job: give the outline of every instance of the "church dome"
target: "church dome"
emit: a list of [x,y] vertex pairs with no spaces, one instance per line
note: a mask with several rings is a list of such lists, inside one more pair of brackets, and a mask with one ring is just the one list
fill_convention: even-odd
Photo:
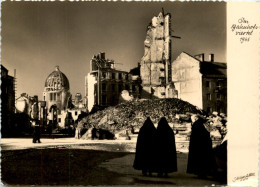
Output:
[[48,76],[45,82],[45,91],[54,91],[69,90],[69,82],[67,77],[59,70],[59,66],[56,66],[54,71]]

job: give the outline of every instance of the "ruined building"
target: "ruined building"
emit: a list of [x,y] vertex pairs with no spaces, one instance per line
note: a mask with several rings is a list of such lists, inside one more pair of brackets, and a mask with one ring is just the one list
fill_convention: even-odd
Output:
[[194,57],[186,53],[181,53],[175,61],[171,62],[171,36],[171,24],[171,15],[160,12],[158,16],[153,17],[151,23],[148,25],[147,30],[146,38],[144,42],[144,55],[141,60],[141,65],[140,72],[142,83],[142,98],[171,98],[176,97],[189,102],[210,113],[214,111],[226,113],[227,111],[227,73],[226,75],[227,68],[226,63],[215,62],[213,53],[210,57],[209,61],[205,61],[204,54],[198,55]]
[[90,72],[85,79],[86,92],[87,100],[88,111],[92,110],[94,106],[103,107],[116,105],[118,104],[123,90],[128,91],[128,94],[134,98],[140,97],[140,77],[137,75],[133,75],[127,72],[115,69],[115,61],[111,60],[105,58],[105,53],[100,53],[94,56],[93,57],[90,62]]
[[227,67],[226,63],[214,62],[214,54],[209,54],[209,59],[210,60],[206,61],[203,54],[192,56],[184,52],[182,52],[172,64],[172,80],[174,83],[175,87],[178,91],[178,98],[187,101],[196,106],[210,113],[214,111],[221,113],[227,113]]
[[10,133],[12,127],[13,121],[13,115],[15,111],[15,92],[14,81],[15,81],[13,76],[8,75],[8,69],[6,69],[2,64],[1,67],[1,129],[2,137],[4,137]]
[[142,97],[146,93],[152,97],[161,98],[171,98],[175,97],[176,93],[174,89],[174,85],[171,82],[171,24],[170,20],[172,15],[168,14],[164,15],[161,11],[158,16],[153,17],[151,23],[148,25],[146,38],[144,42],[144,55],[141,60],[141,75],[143,91]]

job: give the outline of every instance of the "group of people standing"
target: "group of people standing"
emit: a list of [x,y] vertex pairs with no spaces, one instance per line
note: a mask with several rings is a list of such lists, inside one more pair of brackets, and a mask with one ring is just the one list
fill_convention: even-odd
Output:
[[142,170],[143,175],[147,175],[148,172],[151,177],[153,172],[157,172],[159,176],[163,176],[167,177],[168,173],[177,171],[177,158],[175,141],[175,137],[173,131],[170,127],[165,117],[161,118],[156,129],[149,116],[144,123],[144,124],[140,129],[137,141],[136,148],[136,153],[133,167],[138,170]]
[[[135,159],[133,165],[134,169],[141,170],[143,175],[147,175],[152,176],[152,172],[158,173],[158,177],[167,177],[169,173],[177,171],[177,155],[176,150],[175,137],[174,133],[172,129],[169,125],[165,117],[162,117],[159,122],[156,129],[154,125],[149,116],[147,118],[143,125],[140,129],[139,134],[137,139]],[[216,168],[215,160],[212,148],[212,142],[209,133],[204,126],[203,121],[200,117],[196,116],[192,116],[192,130],[190,138],[188,161],[187,169],[187,173],[195,174],[201,177],[205,177],[212,174]]]

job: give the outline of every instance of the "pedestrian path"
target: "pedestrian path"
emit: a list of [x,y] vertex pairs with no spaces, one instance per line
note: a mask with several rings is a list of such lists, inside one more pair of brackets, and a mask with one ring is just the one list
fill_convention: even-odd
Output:
[[86,140],[76,139],[72,137],[73,138],[53,138],[55,139],[47,138],[43,138],[41,139],[41,143],[34,143],[33,144],[32,139],[26,138],[2,138],[1,141],[1,149],[4,150],[12,150],[21,149],[38,148],[45,147],[73,145],[98,144],[107,144],[126,143],[133,143],[136,141],[134,140]]
[[118,173],[122,175],[122,177],[117,179],[128,183],[128,184],[143,185],[145,184],[158,186],[159,185],[165,185],[188,186],[212,186],[224,184],[221,182],[213,179],[212,177],[207,179],[203,179],[199,178],[195,175],[186,173],[187,161],[188,156],[184,153],[179,153],[177,156],[178,168],[178,172],[169,173],[169,176],[166,178],[161,178],[157,177],[157,173],[153,173],[151,177],[142,175],[140,170],[133,169],[134,154],[130,154],[123,157],[112,159],[99,165],[101,167],[113,172]]
[[[89,149],[87,148],[100,149],[98,148],[103,147],[106,145],[112,145],[116,146],[117,145],[121,146],[123,145],[127,146],[127,151],[125,148],[124,151],[131,152],[135,152],[136,140],[136,138],[132,138],[131,140],[120,139],[112,140],[86,140],[76,139],[72,137],[66,138],[41,138],[41,143],[32,143],[32,139],[30,138],[2,138],[1,141],[1,149],[4,150],[16,150],[21,149],[42,148],[52,147],[71,146],[75,147],[85,146],[82,148]],[[189,142],[187,141],[176,141],[176,143],[177,151],[182,152],[188,152],[188,146]],[[110,150],[105,150],[108,151]]]

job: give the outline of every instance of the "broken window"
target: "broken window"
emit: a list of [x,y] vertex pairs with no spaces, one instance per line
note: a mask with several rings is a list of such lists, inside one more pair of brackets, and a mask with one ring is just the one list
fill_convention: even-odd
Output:
[[216,87],[220,89],[221,87],[221,82],[216,82]]
[[112,79],[115,79],[115,73],[112,73]]
[[106,72],[102,72],[102,78],[106,78]]
[[132,91],[135,92],[136,90],[136,89],[135,85],[132,85]]
[[209,88],[210,88],[210,81],[206,81],[206,87]]
[[118,88],[119,94],[122,90],[122,85],[120,84],[119,83]]
[[217,100],[221,100],[221,94],[217,93],[216,96]]
[[115,91],[115,84],[113,84],[111,85],[112,91]]
[[211,94],[209,92],[207,95],[207,100],[211,100]]
[[220,107],[218,105],[217,110],[217,112],[220,113],[221,111]]
[[122,79],[122,73],[119,73],[119,79]]
[[102,91],[106,91],[106,84],[104,83],[102,83]]
[[102,95],[102,104],[105,105],[106,105],[107,101],[106,102],[107,98],[106,95]]

